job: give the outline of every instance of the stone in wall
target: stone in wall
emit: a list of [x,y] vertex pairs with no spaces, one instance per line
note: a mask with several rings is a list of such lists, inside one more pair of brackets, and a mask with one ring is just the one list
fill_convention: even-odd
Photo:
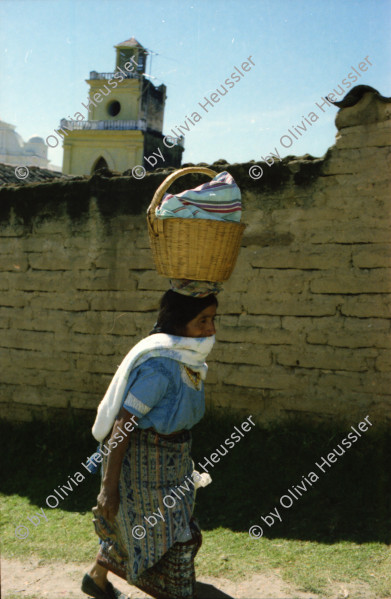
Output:
[[[260,422],[269,423],[298,413],[316,420],[339,418],[348,422],[369,413],[374,421],[390,419],[391,392],[390,277],[390,101],[368,86],[356,86],[338,106],[336,142],[322,158],[288,156],[270,168],[264,164],[264,176],[256,182],[248,174],[253,163],[228,165],[220,159],[211,168],[230,171],[242,190],[246,228],[236,269],[219,297],[217,342],[210,356],[206,401],[224,410],[228,407],[246,415],[250,411]],[[150,331],[156,319],[159,300],[169,283],[154,272],[144,215],[154,192],[171,169],[159,169],[136,181],[128,174],[115,174],[105,171],[80,179],[0,188],[0,352],[3,375],[0,388],[1,416],[14,419],[47,418],[68,409],[90,411],[91,418],[125,352]],[[172,192],[197,185],[205,179],[193,174],[173,185]]]

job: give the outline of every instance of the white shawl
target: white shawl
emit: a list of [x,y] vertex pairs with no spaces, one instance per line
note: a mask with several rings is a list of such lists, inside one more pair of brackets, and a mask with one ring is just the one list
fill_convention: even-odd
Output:
[[215,336],[198,338],[177,336],[161,333],[157,333],[144,338],[131,349],[120,364],[103,398],[98,407],[97,414],[92,430],[93,435],[97,441],[101,442],[111,430],[122,404],[123,397],[130,373],[135,367],[152,357],[167,357],[178,361],[190,366],[192,370],[200,373],[202,379],[205,380],[208,368],[205,359],[210,352],[215,341]]

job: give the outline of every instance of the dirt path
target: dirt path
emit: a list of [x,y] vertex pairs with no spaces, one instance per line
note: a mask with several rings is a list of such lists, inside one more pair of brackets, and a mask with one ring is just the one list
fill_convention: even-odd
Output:
[[[91,564],[42,563],[36,559],[29,559],[22,561],[15,559],[3,559],[1,564],[2,576],[2,599],[86,599],[87,595],[81,592],[80,587],[81,578]],[[197,590],[200,599],[226,598],[245,599],[323,599],[318,595],[301,592],[283,582],[277,571],[266,574],[258,574],[239,582],[233,582],[224,578],[204,577],[200,579]],[[333,599],[377,599],[366,585],[353,585],[333,584]],[[121,590],[130,599],[150,599],[150,596],[129,585],[124,581],[115,576],[110,574],[109,578],[117,588]]]

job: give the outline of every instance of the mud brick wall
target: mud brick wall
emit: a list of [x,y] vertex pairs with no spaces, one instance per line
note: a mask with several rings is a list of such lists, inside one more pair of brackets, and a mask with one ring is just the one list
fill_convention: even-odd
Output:
[[[374,92],[366,92],[353,105],[340,108],[336,118],[337,140],[323,158],[290,156],[270,167],[263,163],[264,176],[257,181],[248,176],[249,164],[214,163],[215,170],[229,170],[242,188],[246,229],[237,266],[219,299],[217,342],[208,361],[207,401],[222,408],[228,407],[267,423],[301,413],[315,420],[340,418],[350,423],[368,414],[378,421],[391,420],[390,247],[390,103]],[[107,172],[88,178],[0,189],[0,415],[8,419],[50,418],[70,408],[94,412],[124,354],[153,327],[161,294],[169,287],[166,280],[155,273],[148,243],[145,212],[154,191],[166,174],[162,171],[155,171],[139,181]],[[198,184],[206,179],[191,175],[177,189]]]

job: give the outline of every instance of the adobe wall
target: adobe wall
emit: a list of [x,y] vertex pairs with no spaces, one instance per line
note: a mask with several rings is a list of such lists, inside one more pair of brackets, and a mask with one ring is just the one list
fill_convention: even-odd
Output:
[[[314,420],[340,418],[350,423],[368,414],[375,420],[391,420],[390,245],[390,102],[369,91],[353,105],[339,109],[336,120],[338,131],[336,142],[321,159],[289,157],[269,168],[263,163],[264,177],[255,181],[247,174],[251,164],[214,164],[215,170],[229,170],[242,190],[246,229],[237,266],[220,299],[217,341],[209,360],[206,400],[216,406],[229,407],[266,423],[302,413]],[[148,242],[145,213],[154,191],[165,176],[163,171],[155,171],[138,181],[129,176],[96,175],[83,179],[0,189],[0,357],[1,361],[0,416],[15,420],[52,417],[57,411],[69,408],[94,411],[103,395],[118,364],[129,348],[149,332],[156,318],[158,301],[168,282],[155,273]],[[189,187],[206,180],[200,176],[190,176],[182,181]]]

